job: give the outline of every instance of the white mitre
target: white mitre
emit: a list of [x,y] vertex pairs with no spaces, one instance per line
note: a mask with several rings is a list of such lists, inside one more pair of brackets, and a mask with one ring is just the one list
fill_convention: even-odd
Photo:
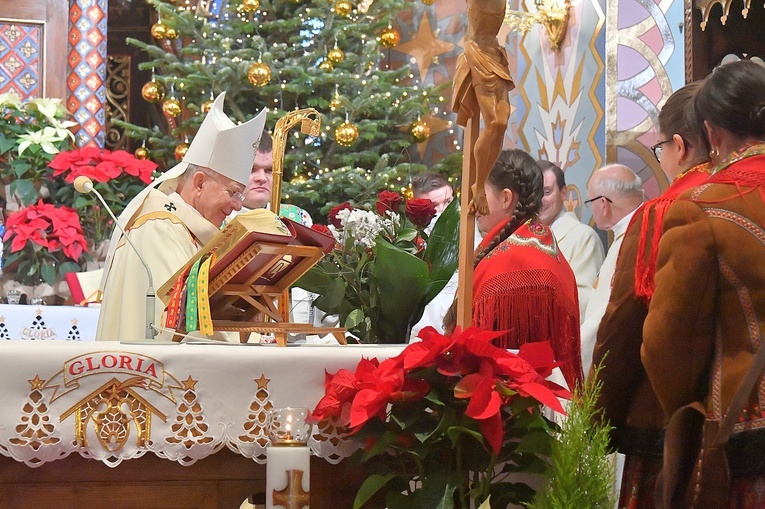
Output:
[[[225,91],[216,97],[210,110],[201,125],[181,162],[158,177],[135,197],[131,201],[120,215],[117,222],[124,228],[128,224],[143,203],[152,187],[166,193],[173,192],[177,187],[178,179],[186,170],[190,164],[208,168],[245,186],[247,185],[256,153],[260,142],[266,118],[265,110],[244,124],[237,125],[223,112]],[[105,264],[106,269],[102,281],[103,288],[113,255],[121,235],[120,230],[115,227],[110,242]]]

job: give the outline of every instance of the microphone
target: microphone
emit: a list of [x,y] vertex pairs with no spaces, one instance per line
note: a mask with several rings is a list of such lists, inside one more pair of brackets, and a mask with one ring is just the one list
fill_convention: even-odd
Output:
[[118,221],[114,214],[101,195],[94,187],[92,180],[88,176],[81,175],[75,178],[73,185],[78,192],[84,194],[93,193],[105,208],[119,230],[138,257],[145,269],[149,282],[146,294],[145,339],[151,340],[155,338],[156,334],[155,328],[153,323],[154,318],[156,294],[154,289],[152,273],[147,263],[139,251],[134,245],[125,231]]

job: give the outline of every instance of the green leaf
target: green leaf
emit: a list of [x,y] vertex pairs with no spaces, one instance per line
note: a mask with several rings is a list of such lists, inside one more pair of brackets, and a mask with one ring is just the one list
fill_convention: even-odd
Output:
[[12,138],[8,138],[2,133],[0,133],[0,153],[4,153],[16,146],[16,140]]
[[422,498],[421,507],[432,509],[454,509],[454,495],[457,488],[457,484],[454,478],[441,473],[436,473],[426,477],[422,482]]
[[58,273],[62,276],[70,272],[78,272],[82,270],[81,266],[77,263],[70,261],[61,263],[58,267]]
[[48,264],[42,264],[40,268],[42,277],[47,284],[52,285],[54,284],[56,275],[56,268]]
[[298,279],[294,286],[305,289],[307,291],[319,294],[324,294],[328,286],[331,282],[331,278],[326,271],[322,269],[320,265],[314,265],[311,269]]
[[12,194],[16,194],[20,197],[22,204],[26,206],[35,202],[38,197],[38,194],[34,187],[34,183],[28,180],[21,179],[11,182],[10,189]]
[[362,484],[358,491],[354,502],[353,509],[358,509],[369,500],[392,479],[396,476],[392,474],[383,475],[375,474],[367,478]]
[[[451,277],[458,265],[460,218],[458,200],[454,199],[446,208],[438,219],[428,239],[428,244],[423,258],[429,265],[431,269],[431,280],[444,281],[444,286]],[[442,286],[436,293],[440,292]]]
[[410,318],[414,312],[425,288],[429,280],[427,263],[419,258],[398,249],[382,239],[378,239],[375,249],[376,258],[373,270],[374,277],[381,297],[380,305],[381,317],[388,321],[391,327],[389,340],[397,340],[405,343]]
[[345,281],[340,277],[331,279],[327,285],[325,292],[318,297],[314,302],[314,305],[326,313],[330,314],[337,313],[345,295],[346,285]]
[[363,311],[360,309],[355,309],[349,313],[345,321],[344,328],[351,329],[363,322],[365,317]]

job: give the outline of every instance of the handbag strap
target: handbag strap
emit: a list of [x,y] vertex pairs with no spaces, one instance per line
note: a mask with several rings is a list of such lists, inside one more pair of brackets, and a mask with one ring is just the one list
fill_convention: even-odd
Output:
[[755,355],[752,366],[732,399],[727,412],[721,423],[715,442],[716,445],[724,444],[732,432],[735,424],[741,412],[746,404],[750,393],[756,382],[765,370],[765,344],[761,344]]

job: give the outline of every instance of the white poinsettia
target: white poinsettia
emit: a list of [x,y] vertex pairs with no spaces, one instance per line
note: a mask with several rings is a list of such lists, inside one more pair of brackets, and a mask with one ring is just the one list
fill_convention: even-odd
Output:
[[74,135],[70,129],[71,128],[78,125],[78,123],[73,121],[69,121],[65,120],[61,121],[57,119],[51,119],[51,127],[56,130],[56,134],[62,140],[68,137],[74,142]]
[[[53,144],[62,141],[66,136],[61,134],[56,128],[48,126],[39,131],[29,132],[25,134],[19,135],[19,139],[22,140],[19,144],[18,151],[20,157],[27,148],[33,145],[39,145],[45,153],[56,155],[60,150]],[[71,134],[71,132],[64,129],[64,132]]]
[[53,123],[57,121],[57,119],[64,117],[66,112],[62,104],[61,99],[55,98],[35,98],[29,100],[26,104],[27,108],[35,109],[41,113],[49,122]]
[[21,107],[21,99],[19,95],[15,91],[11,89],[9,92],[0,94],[0,108],[5,108],[10,107],[18,109]]

